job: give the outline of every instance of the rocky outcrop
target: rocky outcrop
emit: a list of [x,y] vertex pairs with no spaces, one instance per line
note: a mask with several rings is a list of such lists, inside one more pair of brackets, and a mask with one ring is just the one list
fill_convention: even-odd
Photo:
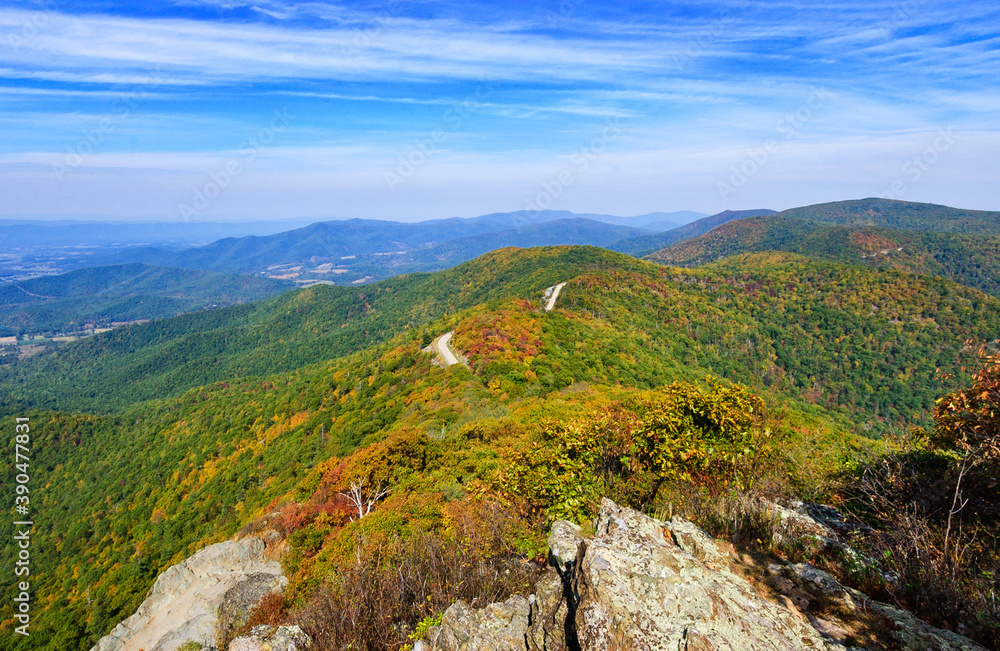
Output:
[[767,567],[765,581],[779,596],[788,609],[799,614],[826,637],[846,645],[853,640],[864,638],[892,642],[892,648],[943,651],[983,651],[983,647],[958,634],[931,626],[910,613],[887,604],[872,600],[859,591],[842,585],[831,575],[806,563],[772,563]]
[[585,544],[573,578],[573,590],[579,595],[575,619],[580,649],[742,649],[765,650],[828,649],[820,633],[784,608],[761,597],[747,582],[731,572],[725,557],[709,537],[688,523],[678,521],[676,538],[672,528],[632,510],[605,501],[596,523],[597,535]]
[[276,627],[263,625],[254,627],[249,635],[235,638],[228,647],[228,651],[303,651],[311,647],[311,638],[297,626],[284,626]]
[[531,610],[525,641],[527,648],[533,651],[545,651],[559,649],[576,648],[575,618],[570,617],[571,606],[575,607],[575,600],[567,599],[567,595],[573,596],[569,589],[569,575],[560,573],[554,568],[549,568],[536,585],[536,593],[530,598]]
[[209,648],[215,644],[220,617],[229,625],[245,622],[247,613],[262,597],[271,592],[284,590],[287,583],[279,564],[264,558],[265,544],[260,538],[252,537],[237,541],[229,541],[206,547],[182,562],[169,568],[160,574],[146,598],[134,614],[122,622],[94,646],[90,651],[173,651],[190,640]]
[[[432,627],[432,643],[431,648],[452,651],[480,649],[499,650],[524,649],[524,642],[530,611],[529,600],[515,594],[503,603],[489,605],[481,610],[472,610],[464,601],[458,601],[444,612],[441,626]],[[422,641],[416,647],[415,651],[428,648]]]
[[528,600],[516,596],[476,612],[460,601],[445,612],[440,626],[432,628],[414,651],[606,651],[623,650],[739,651],[872,648],[949,651],[982,651],[982,647],[956,634],[935,629],[905,612],[867,599],[864,595],[839,584],[833,577],[806,564],[775,563],[758,573],[758,581],[751,583],[732,552],[692,524],[676,518],[667,524],[605,500],[595,523],[596,534],[584,539],[579,528],[567,522],[554,523],[550,540],[550,567]]

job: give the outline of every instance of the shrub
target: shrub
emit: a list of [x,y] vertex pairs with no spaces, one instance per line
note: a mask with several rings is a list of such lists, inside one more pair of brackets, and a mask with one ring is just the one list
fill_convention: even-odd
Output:
[[844,491],[848,507],[874,530],[854,543],[881,564],[880,571],[859,571],[852,577],[856,584],[872,594],[900,605],[935,625],[957,631],[995,649],[1000,647],[1000,520],[1000,493],[997,489],[1000,466],[1000,356],[994,347],[979,347],[969,385],[940,399],[934,412],[935,427],[928,433],[917,429],[911,436],[888,441],[890,452],[863,465]]
[[677,382],[645,398],[612,405],[586,421],[546,426],[543,441],[516,455],[509,478],[513,494],[532,494],[538,507],[547,511],[550,519],[565,518],[580,521],[593,513],[600,496],[608,496],[620,503],[643,509],[650,507],[664,482],[685,480],[722,489],[750,490],[758,480],[771,450],[772,429],[766,425],[763,402],[746,387],[709,380],[705,387]]
[[407,642],[409,633],[425,619],[439,614],[459,598],[476,608],[504,600],[513,593],[530,594],[543,566],[526,557],[521,548],[522,531],[526,525],[513,510],[491,503],[472,505],[466,501],[466,509],[457,508],[449,514],[448,525],[441,533],[424,532],[407,540],[397,539],[384,543],[361,540],[355,552],[354,562],[318,589],[293,616],[312,637],[317,651],[349,648],[358,651],[380,651],[398,648]]
[[249,614],[246,624],[235,632],[231,637],[236,637],[246,634],[255,627],[260,625],[279,626],[287,622],[287,605],[284,595],[278,591],[266,595],[259,601]]
[[934,432],[934,443],[942,448],[957,450],[981,458],[990,464],[1000,462],[1000,354],[996,344],[992,346],[980,346],[976,356],[976,368],[972,373],[971,386],[951,393],[940,399],[934,412],[935,427]]
[[[409,633],[408,638],[411,640],[418,641],[424,638],[428,633],[430,628],[441,625],[443,618],[443,613],[438,613],[437,615],[433,615],[426,617],[417,624],[413,631]],[[412,649],[412,645],[406,645],[402,648],[406,651]]]
[[845,491],[848,509],[873,528],[852,541],[852,545],[866,555],[879,561],[879,568],[859,567],[846,579],[872,596],[897,604],[933,624],[968,636],[989,647],[1000,649],[1000,604],[995,596],[1000,593],[1000,549],[997,538],[997,522],[981,522],[972,508],[966,513],[957,513],[950,529],[946,523],[958,477],[952,458],[920,450],[898,452],[873,461],[862,468],[859,477]]

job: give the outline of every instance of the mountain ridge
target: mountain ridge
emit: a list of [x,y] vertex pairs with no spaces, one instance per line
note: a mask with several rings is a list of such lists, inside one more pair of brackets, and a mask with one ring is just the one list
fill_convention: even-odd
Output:
[[950,232],[972,235],[1000,235],[1000,212],[960,209],[938,204],[921,203],[881,198],[868,198],[818,204],[785,210],[781,214],[808,220],[832,223],[848,226],[873,226],[911,230]]
[[738,211],[727,210],[689,223],[662,233],[639,236],[622,240],[609,247],[613,250],[641,257],[676,242],[696,237],[708,232],[720,225],[731,221],[764,214],[772,214],[776,212],[768,209],[755,209]]
[[[946,280],[821,261],[786,253],[748,254],[696,269],[666,267],[592,246],[498,250],[447,271],[407,276],[355,288],[320,286],[289,292],[263,303],[197,313],[115,331],[0,369],[0,391],[6,408],[31,419],[36,483],[31,498],[44,512],[33,535],[33,567],[46,568],[33,585],[39,602],[51,605],[33,614],[32,637],[14,648],[83,651],[137,609],[159,572],[207,544],[258,532],[273,542],[289,581],[284,604],[307,604],[326,627],[336,626],[333,614],[365,604],[364,594],[390,599],[389,584],[352,584],[351,568],[371,557],[397,577],[398,542],[423,541],[433,550],[459,550],[456,568],[486,567],[485,575],[503,577],[542,553],[539,528],[558,507],[586,514],[595,487],[607,486],[635,504],[650,493],[650,482],[633,483],[632,465],[608,465],[621,476],[610,484],[581,460],[593,442],[604,455],[604,432],[632,441],[646,423],[692,423],[689,438],[666,437],[696,447],[662,459],[693,464],[674,489],[656,508],[672,508],[706,490],[705,509],[724,502],[739,474],[713,472],[714,464],[750,463],[746,450],[771,450],[776,476],[811,494],[885,444],[871,440],[888,431],[923,421],[947,385],[935,373],[959,373],[966,339],[983,339],[1000,328],[1000,300]],[[433,336],[447,331],[468,363],[442,368],[422,349]],[[362,518],[342,496],[363,481],[393,488]],[[410,626],[441,611],[464,593],[443,589],[401,618]],[[732,433],[780,437],[769,444],[724,447]],[[0,579],[6,622],[17,590],[9,575]],[[0,524],[0,546],[8,555],[15,544],[9,518]],[[544,289],[565,282],[552,311],[543,310]],[[339,585],[359,587],[327,611]],[[407,634],[380,620],[375,632]],[[476,542],[500,539],[503,544],[482,550]],[[747,540],[766,539],[758,529]]]
[[848,224],[804,219],[786,212],[732,221],[696,238],[683,241],[647,255],[646,260],[689,267],[709,263],[731,255],[772,250],[785,251],[838,262],[944,277],[994,295],[1000,295],[1000,236],[895,228],[857,224],[857,219],[844,219]]
[[355,220],[321,223],[267,237],[225,238],[204,247],[175,252],[148,249],[123,252],[116,257],[150,263],[235,273],[257,273],[278,266],[329,264],[352,271],[343,277],[352,282],[356,277],[380,280],[397,274],[439,270],[471,259],[489,251],[491,247],[579,244],[604,245],[644,232],[632,227],[609,224],[577,216],[570,219],[549,219],[521,224],[515,228],[487,217],[470,220],[442,220],[417,224]]

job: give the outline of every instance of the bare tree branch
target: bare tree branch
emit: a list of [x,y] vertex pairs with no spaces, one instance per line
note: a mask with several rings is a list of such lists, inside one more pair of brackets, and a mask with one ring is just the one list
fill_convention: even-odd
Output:
[[[347,498],[358,511],[357,519],[361,519],[370,513],[374,505],[389,494],[391,490],[387,484],[384,488],[381,480],[378,481],[374,487],[366,487],[368,480],[368,475],[357,481],[352,481],[348,492],[339,494]],[[351,520],[353,523],[354,519],[352,516]]]

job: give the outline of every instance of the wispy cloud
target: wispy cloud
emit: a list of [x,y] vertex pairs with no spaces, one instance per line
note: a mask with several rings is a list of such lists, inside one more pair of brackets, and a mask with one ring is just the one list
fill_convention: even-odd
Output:
[[[274,108],[289,107],[298,117],[243,178],[241,189],[213,207],[221,216],[272,211],[290,216],[321,214],[321,206],[343,204],[362,216],[436,216],[504,208],[561,165],[608,117],[628,118],[630,129],[574,189],[560,198],[564,207],[611,212],[722,208],[714,180],[763,141],[819,87],[832,98],[739,195],[739,200],[778,208],[813,195],[816,200],[869,194],[897,174],[906,151],[945,125],[975,137],[960,141],[912,193],[936,193],[982,207],[997,199],[982,175],[1000,164],[996,115],[1000,105],[1000,8],[982,2],[956,6],[936,0],[905,0],[888,5],[832,0],[824,2],[705,0],[656,7],[579,2],[573,12],[559,13],[559,2],[543,0],[529,8],[502,3],[282,2],[275,0],[178,0],[98,9],[80,0],[61,0],[58,11],[0,8],[0,180],[4,211],[65,214],[86,203],[88,213],[138,210],[173,215],[177,197],[233,151]],[[496,87],[449,135],[446,147],[400,192],[388,197],[381,177],[416,140],[452,123],[456,110],[485,79]],[[50,165],[115,110],[114,101],[137,84],[146,87],[144,99],[57,190],[46,186]],[[134,202],[112,179],[131,173],[140,189]]]
[[[406,74],[422,79],[492,77],[510,79],[531,79],[542,76],[550,80],[610,79],[617,73],[634,70],[654,71],[660,58],[643,47],[587,41],[570,42],[495,31],[475,31],[452,21],[400,20],[360,49],[355,42],[355,33],[351,28],[297,29],[257,25],[227,25],[188,20],[151,20],[87,15],[54,17],[49,28],[34,35],[19,74],[40,79],[102,81],[87,76],[118,73],[96,71],[158,65],[171,75],[163,82],[187,84],[195,81],[245,79],[346,79],[397,78]],[[0,32],[13,30],[25,20],[24,12],[13,11],[0,15]]]

